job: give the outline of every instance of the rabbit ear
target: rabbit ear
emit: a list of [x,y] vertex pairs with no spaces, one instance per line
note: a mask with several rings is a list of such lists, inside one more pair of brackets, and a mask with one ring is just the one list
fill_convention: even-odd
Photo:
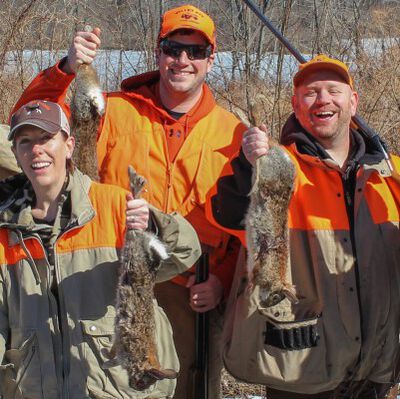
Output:
[[132,378],[130,382],[130,386],[139,391],[141,391],[148,388],[158,380],[169,379],[173,379],[177,378],[178,374],[175,370],[171,369],[160,370],[153,368],[150,370],[145,370],[140,379]]
[[120,359],[116,356],[116,350],[115,343],[110,350],[103,348],[101,349],[101,353],[104,357],[108,359],[102,365],[102,369],[107,369],[120,365],[121,363]]
[[128,165],[128,173],[130,184],[130,188],[133,195],[135,199],[140,197],[140,195],[144,185],[145,185],[146,181],[141,175],[137,174],[136,170],[134,169],[132,165]]
[[146,372],[154,378],[158,380],[167,379],[172,379],[177,378],[178,374],[179,373],[172,369],[163,369],[161,370],[155,369],[154,368]]
[[104,362],[103,363],[101,367],[103,370],[107,369],[122,365],[120,359],[116,357],[116,358],[111,359]]
[[150,239],[149,244],[149,248],[152,253],[161,260],[165,260],[169,258],[169,256],[166,248],[164,244],[154,236],[153,235]]

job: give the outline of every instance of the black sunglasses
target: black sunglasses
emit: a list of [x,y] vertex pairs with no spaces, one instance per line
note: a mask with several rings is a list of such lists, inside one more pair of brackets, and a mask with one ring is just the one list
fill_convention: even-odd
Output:
[[173,41],[167,40],[169,39],[165,39],[161,41],[159,46],[164,54],[178,59],[182,52],[185,51],[187,55],[190,60],[202,60],[208,58],[212,52],[211,45],[206,45],[184,44]]

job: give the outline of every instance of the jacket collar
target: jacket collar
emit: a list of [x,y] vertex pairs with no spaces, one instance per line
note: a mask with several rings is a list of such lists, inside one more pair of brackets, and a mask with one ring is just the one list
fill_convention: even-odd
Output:
[[[170,123],[176,122],[169,114],[161,102],[159,95],[159,87],[160,75],[159,71],[152,71],[125,79],[121,84],[121,90],[127,96],[144,102],[155,110],[166,120]],[[184,119],[183,121],[188,127],[190,129],[200,120],[212,111],[216,104],[214,96],[208,86],[204,82],[202,95],[199,101],[195,104],[191,110],[182,116],[179,120]]]
[[71,215],[70,224],[74,223],[79,226],[83,225],[90,221],[95,215],[95,211],[91,202],[89,195],[90,188],[93,183],[89,177],[78,170],[76,168],[74,172],[70,177],[69,185],[67,189],[70,193],[71,199]]
[[[299,153],[318,158],[328,165],[332,165],[333,160],[320,143],[301,126],[294,113],[292,113],[283,127],[280,139],[281,144],[288,146],[293,144]],[[376,145],[373,141],[368,139],[357,130],[351,129],[352,151],[349,162],[361,164],[367,168],[379,169],[381,174],[386,176],[389,169],[386,164],[385,170],[382,169],[384,163],[384,154]]]
[[[19,230],[25,234],[35,233],[43,227],[35,223],[32,216],[31,209],[34,199],[34,193],[31,184],[25,175],[21,174],[10,178],[2,182],[0,192],[0,227],[5,227],[11,229],[10,240],[10,245],[15,245],[18,241],[18,237],[12,230]],[[71,214],[67,229],[78,226],[82,226],[91,220],[94,216],[95,212],[89,197],[89,192],[91,184],[91,179],[87,176],[82,174],[79,170],[75,169],[74,173],[70,174],[68,182],[59,202],[64,203],[66,198],[69,196],[71,200]],[[6,193],[10,194],[9,198],[5,199]]]

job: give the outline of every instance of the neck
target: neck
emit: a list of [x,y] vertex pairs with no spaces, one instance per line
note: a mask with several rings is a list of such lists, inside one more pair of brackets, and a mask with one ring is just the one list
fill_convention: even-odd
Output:
[[190,111],[201,98],[203,89],[202,86],[198,87],[194,92],[180,92],[172,91],[165,86],[161,80],[160,83],[160,98],[163,105],[166,109],[176,112],[181,113],[186,113]]
[[39,189],[34,188],[36,197],[36,202],[32,210],[32,214],[35,218],[44,220],[49,221],[53,221],[56,217],[59,200],[64,186],[65,179],[61,179],[56,186],[43,190],[43,188]]
[[331,157],[332,159],[336,161],[341,168],[345,167],[350,151],[351,145],[350,138],[350,133],[337,138],[337,140],[330,141],[326,143],[327,142],[321,142],[327,152]]

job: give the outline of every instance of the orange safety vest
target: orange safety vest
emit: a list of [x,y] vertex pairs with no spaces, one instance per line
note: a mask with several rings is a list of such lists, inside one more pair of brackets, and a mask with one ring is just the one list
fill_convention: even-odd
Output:
[[[109,95],[101,134],[98,141],[98,156],[101,182],[116,184],[127,189],[129,184],[127,171],[128,165],[132,165],[148,181],[143,197],[151,204],[167,213],[176,211],[184,216],[194,227],[201,242],[212,249],[210,253],[210,271],[218,276],[223,284],[226,283],[224,273],[219,273],[218,265],[225,257],[230,235],[212,225],[206,218],[204,210],[206,194],[215,183],[228,159],[230,154],[226,149],[240,147],[242,134],[245,128],[232,114],[215,104],[207,115],[193,126],[173,161],[169,160],[164,122],[159,109],[134,95],[115,93]],[[178,276],[173,280],[184,285],[188,279]]]

